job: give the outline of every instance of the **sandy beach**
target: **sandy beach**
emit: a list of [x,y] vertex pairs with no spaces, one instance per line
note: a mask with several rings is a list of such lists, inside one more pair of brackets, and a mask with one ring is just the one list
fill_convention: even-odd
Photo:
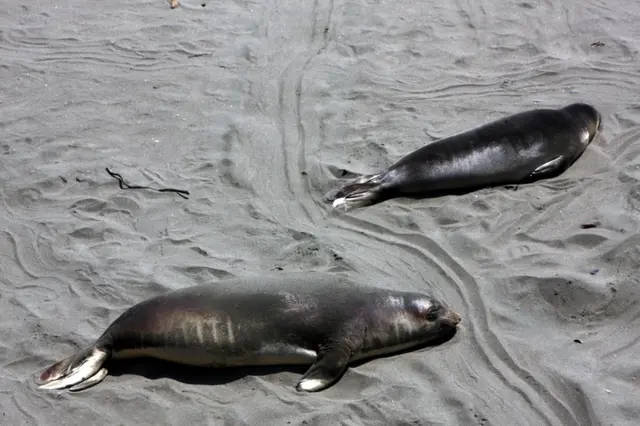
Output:
[[[175,10],[165,0],[122,1],[71,0],[7,3],[0,11],[0,114],[2,126],[0,181],[0,425],[609,425],[637,425],[640,419],[640,80],[640,6],[636,0],[435,2],[397,1],[250,1],[183,0]],[[89,344],[129,306],[165,291],[236,277],[295,271],[330,271],[359,283],[406,290],[430,291],[461,314],[463,321],[455,338],[439,346],[367,362],[350,369],[336,385],[320,393],[298,393],[294,387],[304,369],[201,372],[152,361],[124,363],[97,386],[80,393],[38,391],[32,380],[33,373]],[[559,177],[512,189],[490,188],[463,195],[418,200],[396,199],[345,214],[333,213],[322,194],[338,185],[344,174],[376,173],[418,147],[510,114],[534,108],[558,108],[574,102],[589,102],[603,115],[602,129],[577,162]],[[122,175],[128,184],[190,191],[188,200],[170,192],[121,189],[105,168]]]

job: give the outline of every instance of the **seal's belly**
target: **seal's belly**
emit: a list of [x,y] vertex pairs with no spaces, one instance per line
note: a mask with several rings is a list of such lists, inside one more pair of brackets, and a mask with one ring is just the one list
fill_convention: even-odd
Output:
[[277,365],[293,365],[300,364],[305,365],[315,362],[317,355],[315,351],[288,344],[272,343],[263,343],[255,350],[236,350],[232,348],[225,349],[219,348],[209,350],[205,348],[162,346],[120,349],[112,354],[114,359],[150,357],[176,363],[195,366],[212,367]]

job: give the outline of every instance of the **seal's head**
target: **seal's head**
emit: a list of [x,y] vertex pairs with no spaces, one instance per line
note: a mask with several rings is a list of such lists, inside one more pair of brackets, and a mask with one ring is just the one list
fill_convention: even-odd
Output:
[[578,121],[580,125],[587,129],[582,137],[582,142],[586,144],[590,143],[594,137],[597,131],[601,130],[601,115],[595,108],[590,105],[583,103],[575,103],[562,108]]
[[415,320],[419,323],[423,329],[429,329],[434,331],[438,330],[454,328],[460,323],[461,319],[460,315],[453,311],[437,300],[429,296],[421,295],[413,295],[407,297],[406,304],[408,311]]
[[371,310],[370,317],[371,325],[367,328],[363,353],[372,354],[386,354],[424,344],[445,341],[454,335],[461,318],[458,314],[430,295],[418,293],[400,293],[392,292],[375,301],[375,308]]
[[379,312],[379,316],[383,318],[394,337],[400,342],[407,340],[429,340],[438,338],[451,332],[461,320],[460,316],[431,295],[419,293],[404,293],[400,295],[394,294],[389,296],[384,304],[385,308],[384,312]]

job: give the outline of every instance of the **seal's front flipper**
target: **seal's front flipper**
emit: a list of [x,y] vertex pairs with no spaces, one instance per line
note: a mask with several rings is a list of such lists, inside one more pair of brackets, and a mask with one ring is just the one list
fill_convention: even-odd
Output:
[[300,391],[315,392],[323,390],[336,382],[346,369],[348,362],[351,357],[349,349],[345,347],[338,346],[325,351],[321,351],[317,361],[311,366],[296,386],[296,390]]
[[530,178],[537,179],[545,177],[556,173],[560,170],[562,165],[564,161],[564,157],[561,155],[541,165],[534,170],[529,176]]

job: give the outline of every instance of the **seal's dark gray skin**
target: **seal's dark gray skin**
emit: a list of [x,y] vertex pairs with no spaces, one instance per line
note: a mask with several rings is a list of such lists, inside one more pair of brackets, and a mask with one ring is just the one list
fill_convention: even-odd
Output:
[[214,367],[312,364],[296,386],[297,391],[322,391],[338,380],[350,362],[405,350],[437,340],[454,331],[461,317],[429,295],[359,286],[337,275],[321,273],[296,274],[225,280],[211,285],[193,287],[167,293],[142,302],[125,311],[92,345],[51,366],[36,376],[36,384],[42,389],[69,389],[73,391],[85,389],[102,381],[108,373],[103,364],[110,359],[147,356],[189,365]]
[[326,202],[333,202],[333,208],[347,210],[375,204],[393,198],[451,194],[470,191],[491,186],[528,183],[542,179],[558,176],[578,159],[592,140],[600,126],[601,116],[592,106],[580,102],[558,109],[538,109],[515,114],[462,133],[436,141],[408,154],[381,173],[363,176],[352,180],[340,188],[329,192],[324,197]]

